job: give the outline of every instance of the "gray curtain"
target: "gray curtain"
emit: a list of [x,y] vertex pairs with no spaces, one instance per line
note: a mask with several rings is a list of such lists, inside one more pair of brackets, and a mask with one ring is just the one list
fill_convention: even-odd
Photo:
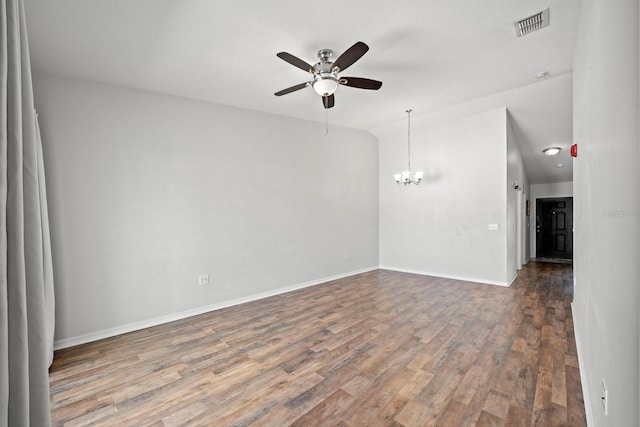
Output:
[[0,0],[0,226],[2,230],[0,234],[0,426],[50,426],[48,366],[52,363],[53,351],[54,307],[52,266],[41,141],[34,106],[31,74],[23,5],[22,0]]

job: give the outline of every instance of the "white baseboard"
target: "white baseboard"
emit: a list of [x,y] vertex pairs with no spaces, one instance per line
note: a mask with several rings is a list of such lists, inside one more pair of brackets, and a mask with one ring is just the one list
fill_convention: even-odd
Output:
[[54,350],[57,350],[107,338],[134,331],[178,320],[213,311],[285,293],[312,286],[378,269],[378,265],[362,269],[284,287],[264,292],[217,303],[141,321],[102,330],[78,336],[60,339],[54,342]]
[[[493,285],[506,287],[510,286],[513,281],[510,283],[475,278],[438,273],[419,270],[407,269],[389,266],[381,266],[378,268],[382,269],[408,273],[443,278],[464,281],[476,283]],[[516,275],[513,280],[518,276]]]
[[574,302],[571,303],[572,316],[574,328],[574,335],[576,343],[576,347],[578,358],[579,370],[582,389],[583,399],[585,407],[586,418],[587,426],[591,426],[594,425],[589,388],[589,382],[587,381],[586,370],[586,363],[583,354],[581,343],[576,325],[576,321],[574,309]]

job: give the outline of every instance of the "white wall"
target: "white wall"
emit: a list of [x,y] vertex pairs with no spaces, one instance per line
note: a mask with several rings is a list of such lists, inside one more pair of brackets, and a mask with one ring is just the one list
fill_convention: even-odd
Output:
[[[530,187],[530,216],[529,220],[530,248],[531,254],[535,259],[536,253],[536,240],[537,236],[536,223],[537,206],[536,199],[564,197],[573,197],[573,182],[558,182],[560,183],[538,184],[532,184]],[[575,204],[574,206],[574,213],[575,211]]]
[[[43,138],[53,245],[57,311],[56,338],[59,347],[190,314],[214,306],[378,267],[378,181],[377,140],[367,132],[333,126],[327,137],[321,124],[79,80],[35,74],[35,96]],[[210,274],[211,285],[198,286],[199,274]]]
[[[507,211],[507,280],[511,283],[517,277],[517,272],[525,262],[527,257],[524,249],[526,245],[526,233],[524,232],[527,222],[525,205],[526,197],[529,186],[527,174],[524,167],[522,156],[520,152],[516,134],[513,130],[511,117],[508,113],[507,118],[507,150],[506,154],[507,170],[507,180],[506,185],[507,203],[506,207]],[[514,189],[513,182],[518,181],[518,188]]]
[[[383,268],[504,285],[509,283],[507,272],[507,174],[506,109],[500,109],[439,123],[430,123],[418,116],[412,116],[411,136],[412,170],[423,170],[426,179],[419,186],[397,187],[392,174],[405,170],[407,165],[407,124],[398,123],[378,130],[379,145],[380,197],[380,263]],[[499,231],[488,231],[488,224],[499,224]]]
[[[622,0],[614,2],[583,0],[574,65],[574,138],[578,145],[578,156],[574,161],[574,204],[575,220],[574,259],[575,293],[573,311],[587,413],[591,426],[640,426],[638,410],[640,400],[639,385],[639,318],[640,200],[638,108],[639,98],[639,9],[637,0]],[[609,414],[605,416],[601,403],[601,382],[603,378],[608,389]]]

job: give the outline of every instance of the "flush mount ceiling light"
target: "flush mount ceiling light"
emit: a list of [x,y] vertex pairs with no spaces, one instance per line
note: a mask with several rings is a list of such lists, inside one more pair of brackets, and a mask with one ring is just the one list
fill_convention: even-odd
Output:
[[405,111],[408,115],[408,166],[407,170],[401,173],[394,174],[394,178],[397,184],[401,184],[405,185],[414,184],[418,185],[421,181],[423,177],[423,172],[420,171],[415,173],[413,177],[411,177],[411,167],[410,156],[411,152],[410,147],[410,113],[413,111],[410,109]]
[[546,77],[550,74],[549,73],[548,71],[544,71],[536,74],[534,76],[535,79],[541,79]]
[[561,150],[561,148],[559,147],[550,147],[543,150],[543,153],[548,156],[553,156],[558,154]]
[[562,163],[558,163],[556,166],[559,168],[563,168],[565,165]]

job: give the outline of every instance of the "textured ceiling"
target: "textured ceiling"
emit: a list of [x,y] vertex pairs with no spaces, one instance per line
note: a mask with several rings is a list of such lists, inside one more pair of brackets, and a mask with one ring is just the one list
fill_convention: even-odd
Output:
[[[307,74],[276,57],[276,53],[284,50],[310,63],[315,63],[318,49],[329,48],[339,54],[358,40],[368,44],[371,50],[344,74],[384,81],[380,91],[362,90],[341,86],[336,93],[336,106],[329,111],[329,123],[370,130],[405,121],[405,110],[412,107],[414,116],[427,115],[482,98],[498,99],[509,109],[523,144],[521,148],[529,177],[534,184],[572,180],[571,162],[567,153],[572,133],[571,69],[581,0],[398,0],[393,2],[377,0],[333,1],[281,0],[274,2],[251,0],[222,1],[186,0],[25,0],[32,64],[37,71],[104,82],[321,122],[326,119],[320,98],[310,87],[278,98],[272,93],[309,79]],[[523,37],[516,37],[513,22],[549,7],[551,26]],[[564,147],[560,160],[545,158],[540,151],[549,144]],[[532,76],[546,70],[549,76],[538,81]],[[561,169],[554,166],[559,160],[568,165]]]

